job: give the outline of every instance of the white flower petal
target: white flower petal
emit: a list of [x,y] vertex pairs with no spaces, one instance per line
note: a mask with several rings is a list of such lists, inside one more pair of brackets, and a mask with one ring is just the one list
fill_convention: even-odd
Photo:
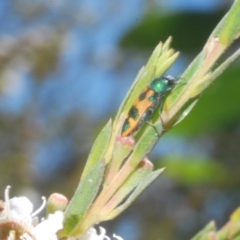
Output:
[[[98,234],[95,228],[90,228],[85,235],[79,238],[77,237],[75,238],[73,237],[68,240],[79,240],[77,239],[86,240],[112,240],[106,235],[106,231],[103,227],[99,227],[100,234]],[[118,240],[123,240],[122,238],[114,234],[113,237]]]
[[21,215],[28,216],[32,213],[33,209],[33,205],[27,197],[15,197],[9,200],[9,202],[11,211],[13,211],[17,214]]
[[63,212],[59,211],[57,211],[53,214],[50,214],[47,219],[38,224],[33,230],[32,233],[34,237],[34,239],[39,240],[57,240],[57,237],[56,232],[62,228],[63,227],[62,223],[64,215],[63,216]]

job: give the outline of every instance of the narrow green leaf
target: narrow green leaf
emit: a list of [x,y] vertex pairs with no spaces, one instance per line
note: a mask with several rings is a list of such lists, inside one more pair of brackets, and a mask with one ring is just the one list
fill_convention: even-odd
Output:
[[[240,233],[238,234],[231,239],[232,240],[239,240],[240,238]],[[224,240],[225,240],[225,239],[224,238]]]
[[223,240],[229,239],[234,240],[238,240],[240,235],[240,222],[235,222],[229,221],[223,228],[219,230],[217,234],[218,238],[218,239]]
[[231,240],[235,240],[239,239],[240,235],[240,208],[238,207],[231,215],[229,222],[223,227],[218,231],[218,236],[220,240],[231,239]]
[[202,92],[219,76],[240,56],[240,49],[237,50],[237,51],[228,58],[210,74],[206,75],[201,81],[200,80],[198,85],[195,89],[195,95],[200,95],[201,91]]
[[176,115],[175,120],[174,126],[181,122],[189,113],[193,108],[198,101],[198,99],[191,99],[191,101],[190,101],[183,107],[179,113],[179,115]]
[[129,138],[124,138],[120,137],[116,139],[114,146],[112,156],[113,161],[111,161],[108,165],[108,170],[107,168],[104,184],[107,185],[112,181],[112,180],[119,170],[124,160],[125,160],[132,150],[135,142],[133,139]]
[[230,218],[232,222],[240,222],[240,207],[239,207],[232,213]]
[[238,58],[239,58],[240,54],[240,49],[237,50],[237,51],[226,60],[217,68],[213,71],[211,75],[210,80],[214,80],[215,79],[225,71],[230,65],[231,64]]
[[81,177],[81,181],[83,180],[88,173],[93,167],[97,162],[103,159],[103,156],[107,148],[111,135],[112,127],[112,123],[111,118],[101,131],[94,143],[90,153],[86,164]]
[[216,226],[214,221],[212,221],[206,225],[201,231],[194,236],[191,240],[209,240],[209,238],[207,236],[208,233],[211,232],[215,232],[216,230]]
[[169,56],[164,59],[163,58],[161,59],[159,58],[157,63],[156,66],[155,76],[158,77],[163,75],[167,70],[176,60],[179,55],[179,52],[174,53],[172,49],[168,51],[166,55],[167,55]]
[[155,67],[156,65],[157,60],[161,54],[163,45],[161,41],[156,47],[153,52],[148,61],[146,65],[146,68]]
[[226,15],[218,25],[213,33],[214,37],[219,37],[221,43],[225,45],[229,45],[232,41],[238,37],[240,32],[240,23],[239,19],[240,7],[240,1],[238,0],[236,0]]
[[188,84],[190,84],[190,82],[193,77],[197,72],[202,64],[204,60],[204,56],[203,52],[201,52],[188,67],[182,75],[181,75],[179,83],[169,95],[166,100],[165,105],[164,103],[164,108],[167,109],[171,108],[172,105],[176,104],[176,103],[183,92],[187,87]]
[[141,180],[138,185],[132,193],[128,198],[123,204],[119,206],[115,209],[109,214],[108,219],[111,219],[117,216],[118,215],[128,207],[146,188],[148,186],[162,173],[164,169],[160,169],[150,173]]
[[70,236],[70,235],[72,231],[76,231],[77,226],[88,209],[91,205],[97,194],[99,190],[100,184],[102,183],[104,172],[105,167],[105,163],[102,161],[98,161],[94,166],[87,174],[83,180],[82,180],[77,189],[67,208],[65,212],[64,225],[63,229],[61,231],[60,236],[65,237]]
[[148,160],[147,161],[143,161],[140,164],[139,168],[136,169],[120,187],[118,190],[104,207],[102,211],[102,214],[104,218],[104,220],[109,220],[111,219],[106,219],[106,215],[108,215],[115,207],[121,203],[124,199],[141,181],[145,177],[152,171],[153,167],[152,163]]
[[155,145],[159,138],[159,136],[162,132],[163,131],[163,127],[161,121],[159,121],[152,125],[154,126],[147,126],[143,133],[136,144],[131,155],[128,160],[129,164],[133,167],[137,166],[142,159],[150,152]]
[[172,37],[171,36],[169,37],[168,38],[164,43],[162,49],[163,47],[163,52],[168,50],[170,47],[170,45],[172,41]]

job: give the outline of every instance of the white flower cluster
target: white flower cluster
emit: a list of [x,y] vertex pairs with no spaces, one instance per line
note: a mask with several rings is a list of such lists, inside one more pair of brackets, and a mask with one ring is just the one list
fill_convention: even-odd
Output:
[[[37,215],[39,212],[43,210],[46,205],[46,200],[47,199],[43,198],[43,204],[37,211],[33,212],[33,205],[27,197],[15,197],[11,199],[9,197],[9,193],[10,187],[8,186],[5,191],[5,201],[0,202],[0,234],[4,239],[11,240],[58,240],[57,232],[63,228],[63,224],[64,214],[62,211],[57,211],[53,214],[49,214],[47,218],[39,222]],[[90,228],[86,234],[80,237],[71,237],[66,240],[111,240],[106,234],[106,230],[100,226],[100,233],[98,234],[95,228]],[[117,240],[124,240],[120,237],[115,235],[113,237]]]

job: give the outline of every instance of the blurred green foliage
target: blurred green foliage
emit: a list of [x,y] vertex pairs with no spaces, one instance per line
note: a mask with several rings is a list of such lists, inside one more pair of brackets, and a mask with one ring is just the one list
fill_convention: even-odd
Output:
[[236,64],[232,66],[217,79],[204,93],[200,98],[198,102],[195,106],[190,114],[177,126],[173,130],[174,133],[194,136],[209,133],[213,133],[219,131],[223,131],[235,126],[239,123],[240,115],[240,109],[237,103],[240,102],[240,96],[239,92],[240,86],[240,70],[238,66],[240,64]]
[[[231,179],[232,173],[222,164],[212,159],[200,159],[196,156],[188,157],[188,156],[180,158],[181,157],[175,157],[170,155],[168,158],[164,158],[156,164],[156,167],[166,166],[166,175],[172,178],[180,184],[191,187],[198,186],[200,183],[201,185],[210,184],[220,188],[224,186],[227,187],[233,183],[233,181],[239,182],[240,178]],[[228,181],[229,178],[232,181]]]
[[126,49],[127,48],[143,50],[144,49],[152,50],[155,45],[159,42],[159,38],[164,40],[171,36],[172,36],[174,40],[172,46],[174,48],[188,54],[196,54],[202,47],[208,37],[214,28],[218,23],[221,19],[225,12],[226,11],[215,11],[217,12],[201,13],[196,12],[194,13],[188,12],[182,13],[178,13],[166,14],[159,12],[157,13],[151,12],[148,14],[141,20],[122,38],[120,45],[121,46]]

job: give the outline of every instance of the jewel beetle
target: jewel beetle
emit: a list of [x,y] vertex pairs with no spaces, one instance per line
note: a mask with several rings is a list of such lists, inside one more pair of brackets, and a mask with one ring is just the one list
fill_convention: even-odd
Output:
[[165,99],[166,95],[168,95],[176,85],[179,80],[171,76],[163,76],[165,77],[156,78],[143,90],[130,109],[124,122],[122,129],[121,136],[125,137],[132,134],[140,128],[147,122],[151,119],[155,111],[160,104],[163,104],[163,100]]

